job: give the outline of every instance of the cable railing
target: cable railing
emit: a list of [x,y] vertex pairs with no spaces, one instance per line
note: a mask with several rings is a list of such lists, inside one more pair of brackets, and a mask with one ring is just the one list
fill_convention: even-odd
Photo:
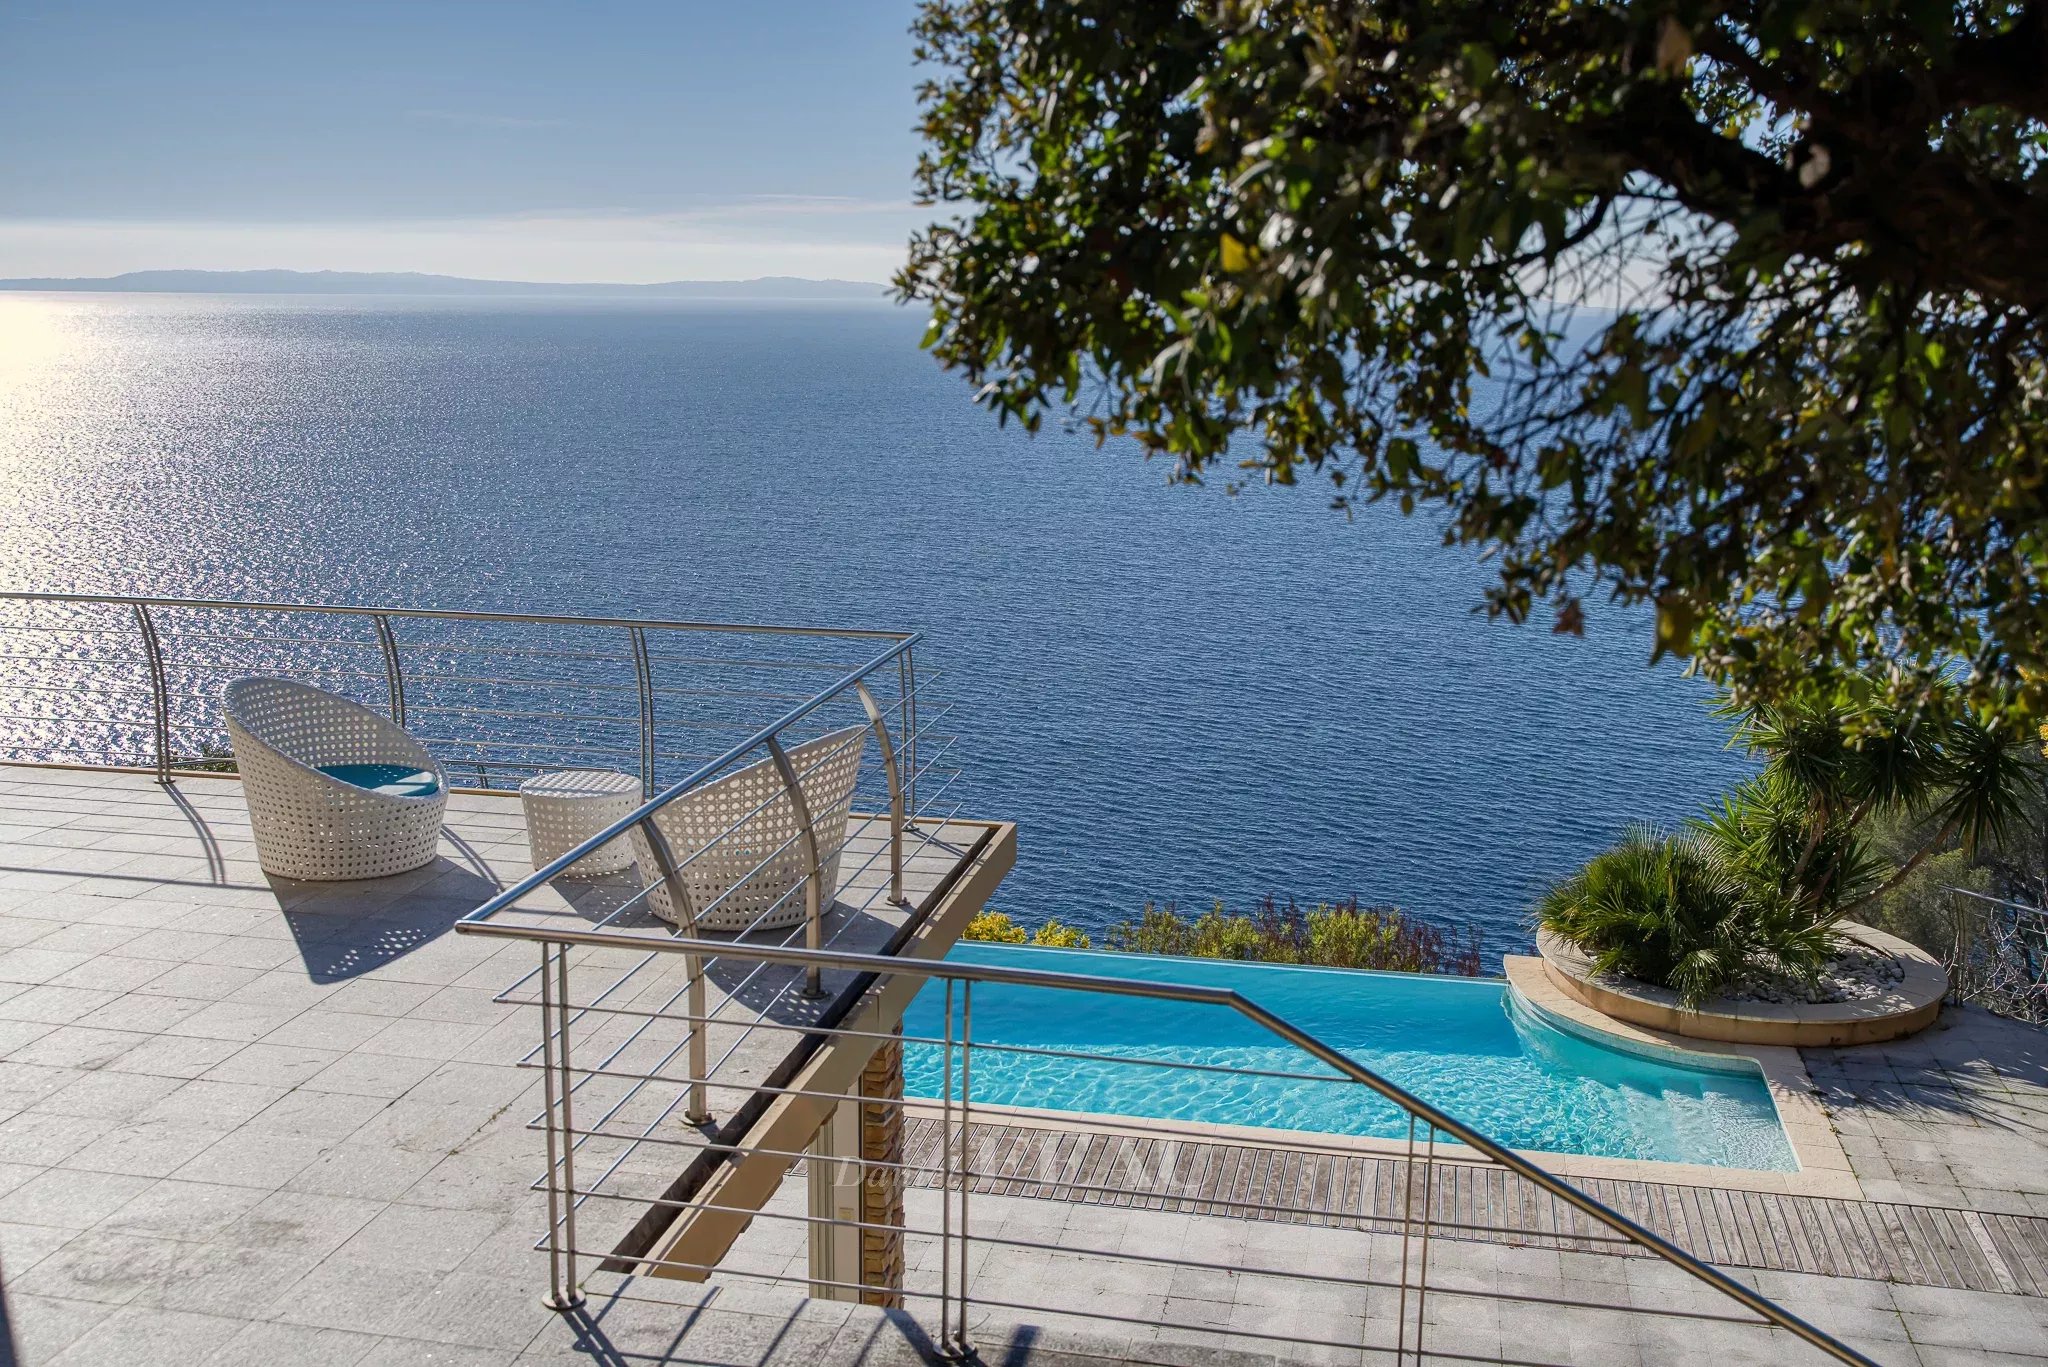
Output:
[[[1047,1324],[1180,1333],[1216,1341],[1378,1353],[1397,1363],[1459,1357],[1453,1325],[1484,1301],[1613,1316],[1619,1339],[1646,1319],[1741,1326],[1852,1364],[1868,1358],[1662,1235],[1232,990],[905,956],[948,889],[931,888],[878,953],[858,948],[864,917],[889,884],[856,871],[835,888],[835,917],[774,938],[648,934],[615,909],[533,901],[547,895],[555,867],[497,895],[458,924],[460,931],[535,940],[540,962],[499,998],[540,1011],[542,1030],[523,1064],[543,1074],[543,1103],[529,1125],[543,1137],[547,1225],[533,1246],[548,1257],[551,1304],[571,1310],[592,1278],[672,1277],[780,1284],[817,1296],[910,1307],[953,1357]],[[1260,1076],[1373,1096],[1401,1118],[1392,1141],[1357,1149],[1344,1176],[1219,1179],[1218,1156],[1237,1142],[1212,1124],[1019,1111],[976,1094],[976,1070],[1014,1057],[1176,1076],[1176,1088],[1235,1086]],[[1081,1048],[1047,1049],[976,1033],[975,995],[1020,989],[1071,999],[1044,1008],[1081,1017],[1107,999],[1142,999],[1170,1033],[1173,1011],[1227,1010],[1290,1052],[1291,1064],[1250,1065]],[[1555,1286],[1473,1274],[1456,1252],[1490,1240],[1647,1258],[1705,1295],[1675,1285],[1647,1302],[1631,1282]],[[1148,1288],[1209,1275],[1295,1311],[1176,1319]],[[1301,1257],[1270,1243],[1257,1255],[1204,1256],[1191,1250],[1232,1247],[1228,1228],[1246,1221],[1308,1226]],[[640,827],[704,781],[693,777],[563,858],[561,866]],[[1043,1219],[1045,1202],[1093,1205],[1135,1229]],[[904,1009],[918,992],[942,995],[936,1029],[906,1031]],[[1532,1233],[1522,1216],[1534,1200],[1554,1206],[1553,1230]],[[894,1088],[869,1086],[876,1060],[894,1052]],[[921,821],[925,839],[943,839],[940,823]]]
[[[911,788],[929,772],[930,721],[918,705],[938,675],[917,670],[914,634],[894,631],[567,615],[68,593],[0,592],[0,753],[13,760],[144,768],[159,777],[232,768],[219,706],[227,682],[249,674],[277,674],[313,683],[385,712],[425,743],[459,786],[508,789],[541,772],[571,767],[618,769],[635,776],[649,797],[792,705],[817,696],[812,684],[840,677],[881,651],[890,662],[861,676],[906,757],[902,778]],[[861,775],[865,800],[887,801],[880,768],[870,764]]]
[[[1745,1326],[1856,1364],[1868,1359],[1650,1228],[1230,990],[916,958],[920,938],[983,869],[1001,877],[1015,833],[962,816],[950,736],[912,633],[572,616],[61,594],[0,593],[0,754],[12,759],[140,767],[164,780],[230,765],[218,712],[228,679],[272,673],[333,687],[405,724],[453,774],[490,790],[560,767],[616,767],[640,779],[643,804],[471,912],[459,931],[536,941],[540,960],[500,997],[539,1010],[543,1029],[522,1064],[541,1074],[542,1172],[551,1299],[567,1310],[590,1277],[685,1277],[780,1283],[819,1296],[915,1306],[955,1355],[1018,1320],[1156,1329],[1225,1340],[1375,1350],[1399,1363],[1456,1355],[1455,1322],[1478,1302]],[[1397,1134],[1305,1179],[1287,1149],[1257,1181],[1238,1171],[1242,1142],[1195,1123],[1017,1111],[976,1092],[976,1077],[1001,1059],[1167,1073],[1182,1087],[1232,1087],[1257,1078],[1372,1096],[1399,1118]],[[1074,1005],[1142,999],[1148,1012],[1228,1011],[1289,1053],[1271,1066],[1023,1044],[977,1032],[975,994],[1045,990]],[[1634,1255],[1701,1289],[1662,1288],[1659,1299],[1473,1275],[1455,1253],[1489,1241]],[[1144,1288],[1208,1276],[1313,1313],[1174,1316],[1179,1299]],[[1040,1218],[1047,1203],[1094,1207],[1116,1219],[1196,1222],[1177,1234]],[[618,839],[633,842],[636,873],[575,878],[571,868]],[[1303,1246],[1236,1251],[1231,1228],[1284,1221]],[[904,1012],[920,991],[938,998],[938,1028],[905,1030]],[[1505,1217],[1534,1201],[1557,1212],[1547,1231]],[[1076,1265],[1130,1274],[1060,1277]]]
[[1950,979],[1950,998],[1960,1002],[1971,1002],[1998,1013],[2037,1024],[2048,1024],[2048,908],[1961,888],[1947,887],[1951,947],[1943,957]]

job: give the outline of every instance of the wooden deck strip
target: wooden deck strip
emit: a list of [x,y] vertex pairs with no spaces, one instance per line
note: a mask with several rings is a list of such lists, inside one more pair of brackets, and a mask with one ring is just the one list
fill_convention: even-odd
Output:
[[[1624,1256],[1648,1256],[1541,1189],[1493,1165],[1277,1149],[1259,1145],[976,1121],[967,1138],[979,1193],[1397,1233],[1409,1200],[1419,1222],[1426,1201],[1433,1218],[1458,1228],[1439,1228],[1438,1237]],[[1618,1179],[1583,1182],[1585,1191],[1696,1256],[1715,1264],[2048,1297],[2048,1218],[1830,1198],[1757,1193]],[[906,1117],[905,1159],[928,1170],[910,1173],[912,1185],[936,1188],[943,1144],[938,1118]]]

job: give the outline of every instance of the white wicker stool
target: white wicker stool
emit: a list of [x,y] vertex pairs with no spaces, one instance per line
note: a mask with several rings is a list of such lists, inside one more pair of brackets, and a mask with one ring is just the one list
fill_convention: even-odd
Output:
[[[524,811],[533,867],[539,869],[633,812],[643,802],[641,781],[624,773],[607,770],[572,770],[541,774],[521,784],[519,791]],[[623,871],[634,865],[633,844],[623,836],[571,865],[561,876],[591,877]]]

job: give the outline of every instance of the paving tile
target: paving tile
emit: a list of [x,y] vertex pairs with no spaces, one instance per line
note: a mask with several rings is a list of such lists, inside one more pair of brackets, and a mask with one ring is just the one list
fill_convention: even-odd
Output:
[[88,1117],[110,1122],[122,1122],[135,1118],[183,1085],[183,1080],[173,1077],[113,1071],[79,1073],[65,1086],[36,1104],[35,1109],[49,1113]]
[[72,1171],[52,1168],[0,1196],[0,1221],[83,1229],[96,1225],[152,1186],[155,1179],[120,1174]]
[[[209,1360],[209,1367],[319,1367],[355,1367],[386,1341],[371,1336],[330,1329],[273,1322],[249,1323],[224,1346],[217,1356]],[[406,1358],[406,1362],[417,1362],[422,1359]]]
[[95,1228],[77,1235],[10,1284],[30,1294],[124,1305],[160,1284],[184,1246],[173,1242]]
[[0,952],[0,981],[28,984],[43,984],[64,973],[91,963],[95,956],[89,952],[45,948],[39,943]]
[[91,1071],[108,1067],[131,1049],[159,1038],[136,1032],[106,1030],[73,1025],[65,1029],[52,1031],[34,1042],[12,1051],[9,1061],[37,1066],[70,1067]]
[[340,1249],[341,1256],[361,1261],[380,1260],[435,1272],[453,1271],[486,1239],[500,1233],[505,1222],[492,1212],[476,1212],[394,1204],[386,1207],[361,1228]]
[[[517,1359],[515,1355],[504,1350],[452,1344],[434,1343],[402,1338],[377,1339],[377,1346],[354,1367],[507,1367]],[[565,1356],[564,1363],[575,1360]]]
[[0,1018],[43,1022],[53,1024],[68,1024],[118,998],[122,994],[111,990],[43,984],[11,993],[0,999]]
[[326,1147],[325,1141],[307,1137],[238,1130],[221,1136],[218,1141],[172,1174],[179,1179],[255,1187],[268,1191],[282,1186],[318,1159]]
[[179,997],[209,1001],[223,1000],[261,976],[261,970],[224,965],[186,963],[170,968],[135,990],[148,994]]
[[49,1034],[58,1027],[50,1023],[20,1020],[0,1020],[0,1057],[5,1057]]
[[237,1040],[182,1036],[177,1034],[154,1035],[124,1053],[108,1065],[112,1070],[184,1079],[196,1078],[206,1073],[243,1047]]
[[226,1229],[244,1217],[268,1194],[259,1188],[197,1182],[173,1178],[156,1183],[100,1222],[98,1228],[109,1232],[178,1241],[204,1243],[217,1239]]
[[392,1023],[389,1017],[313,1008],[303,1011],[264,1037],[264,1043],[278,1046],[315,1048],[343,1052],[359,1048],[369,1039]]
[[280,1134],[314,1138],[337,1143],[359,1130],[371,1119],[387,1109],[390,1103],[379,1097],[328,1091],[318,1091],[304,1087],[288,1092],[247,1122],[244,1128],[252,1132]]
[[33,920],[23,917],[0,915],[0,948],[13,949],[39,940],[62,928],[58,923]]
[[314,983],[304,969],[288,961],[285,966],[259,974],[229,996],[227,1000],[262,1005],[296,1005],[303,1009],[315,1006],[338,990],[341,983]]
[[259,1042],[246,1046],[202,1075],[210,1080],[256,1084],[284,1088],[296,1087],[342,1057],[341,1051],[303,1046],[287,1046]]
[[271,937],[262,935],[238,933],[218,936],[215,943],[191,953],[193,962],[252,969],[267,973],[297,961],[298,953],[288,936]]
[[243,1321],[159,1308],[130,1306],[122,1308],[95,1325],[49,1362],[49,1367],[176,1367],[199,1367],[228,1344],[244,1328]]
[[394,1201],[416,1186],[443,1159],[441,1154],[416,1152],[385,1144],[364,1143],[348,1140],[327,1148],[282,1184],[286,1189],[381,1201]]
[[532,1287],[510,1284],[498,1279],[455,1274],[439,1278],[411,1308],[408,1332],[430,1340],[515,1351],[523,1349],[552,1321],[552,1313],[542,1307]]
[[[159,960],[103,955],[96,956],[83,965],[49,979],[50,985],[126,993],[134,991],[162,974],[173,965]],[[95,927],[129,934],[133,928],[121,927]]]
[[205,1009],[208,1003],[184,999],[127,993],[83,1015],[78,1023],[94,1027],[154,1034],[167,1032],[180,1021]]
[[90,1118],[35,1111],[22,1111],[0,1122],[0,1157],[11,1163],[51,1166],[62,1162],[105,1133],[105,1124]]
[[426,984],[386,981],[370,975],[347,980],[324,1001],[326,1008],[348,1013],[396,1017],[409,1016],[442,989]]
[[221,1239],[232,1244],[323,1258],[341,1248],[385,1207],[380,1202],[306,1192],[272,1192],[224,1230]]
[[451,1060],[483,1036],[488,1027],[480,1024],[461,1024],[429,1019],[396,1019],[360,1046],[365,1052],[432,1060]]
[[223,1132],[235,1130],[286,1094],[284,1088],[196,1079],[187,1081],[138,1113],[136,1119],[143,1122],[160,1121]]
[[18,1278],[45,1257],[62,1247],[82,1231],[50,1226],[0,1222],[0,1268],[9,1278]]
[[62,1090],[84,1075],[79,1069],[54,1068],[0,1061],[0,1109],[10,1113],[33,1106]]
[[359,1333],[417,1338],[411,1307],[426,1293],[420,1276],[410,1269],[329,1257],[288,1288],[276,1303],[274,1318],[281,1322],[330,1328]]
[[283,1293],[317,1265],[318,1257],[303,1252],[217,1243],[207,1244],[185,1243],[159,1282],[140,1293],[136,1303],[179,1309],[233,1314],[237,1318],[266,1317]]
[[334,1092],[390,1099],[399,1097],[432,1074],[438,1065],[434,1059],[358,1052],[346,1055],[301,1084],[305,1090]]
[[94,1326],[115,1312],[116,1307],[100,1302],[31,1295],[10,1286],[7,1296],[10,1324],[23,1367],[42,1367]]
[[109,956],[136,939],[142,932],[135,928],[87,923],[74,923],[58,927],[40,936],[36,946],[41,949],[74,951],[93,956]]
[[126,1124],[108,1131],[67,1159],[67,1167],[78,1171],[120,1173],[149,1177],[167,1177],[220,1139],[219,1131],[196,1129],[163,1122]]
[[276,1005],[223,1000],[207,1002],[198,1010],[173,1023],[168,1029],[171,1033],[250,1043],[263,1039],[300,1013],[300,1009],[291,1005]]
[[406,1013],[411,1018],[493,1026],[520,1009],[493,1000],[493,989],[449,986],[436,989],[422,1004]]

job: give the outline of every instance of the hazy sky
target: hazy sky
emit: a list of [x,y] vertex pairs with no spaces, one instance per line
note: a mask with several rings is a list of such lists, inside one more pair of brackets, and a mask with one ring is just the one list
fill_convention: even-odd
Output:
[[638,281],[790,274],[885,280],[923,213],[910,205],[916,77],[907,34],[914,0],[526,0],[239,4],[205,0],[0,0],[0,277],[109,274],[146,268],[415,270],[518,279]]

